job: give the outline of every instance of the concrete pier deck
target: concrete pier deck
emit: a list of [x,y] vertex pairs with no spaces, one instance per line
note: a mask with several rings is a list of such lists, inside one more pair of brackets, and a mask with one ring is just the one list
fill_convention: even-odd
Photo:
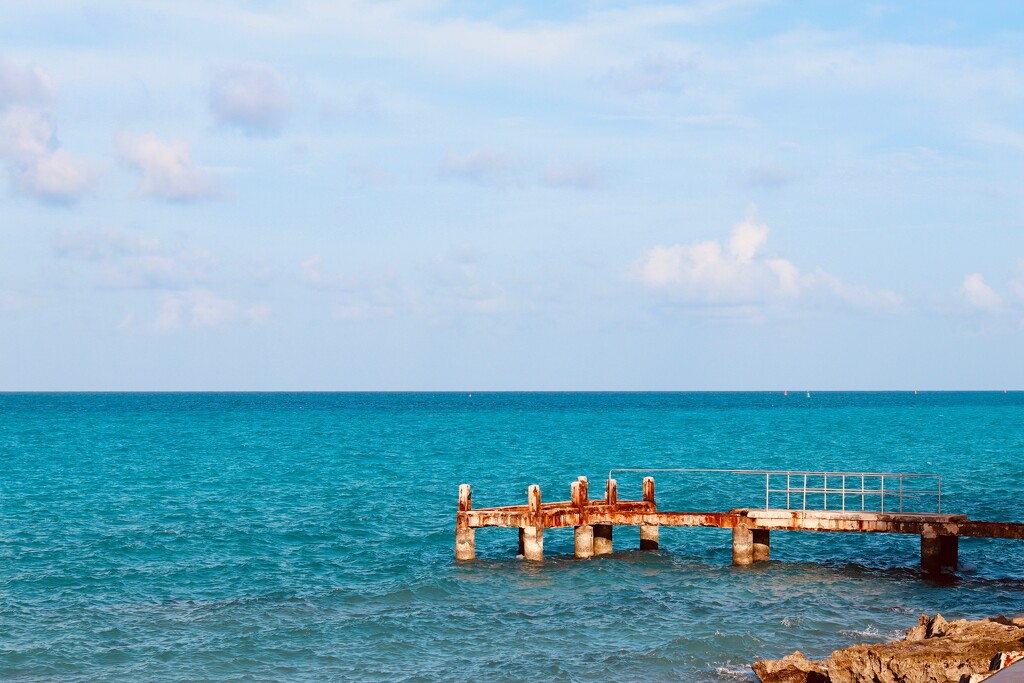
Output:
[[641,534],[641,550],[658,548],[660,527],[711,527],[732,529],[733,564],[744,565],[770,559],[770,531],[807,531],[914,534],[921,537],[921,566],[928,572],[957,567],[959,537],[1024,539],[1024,523],[977,521],[955,514],[868,511],[740,508],[722,512],[661,511],[657,509],[653,477],[643,478],[643,500],[618,500],[616,480],[607,480],[603,499],[589,499],[587,478],[581,477],[570,486],[571,500],[542,503],[539,486],[529,486],[527,505],[473,509],[469,484],[461,485],[456,523],[456,558],[461,561],[475,559],[475,529],[486,527],[519,528],[519,551],[526,559],[539,560],[543,558],[543,533],[546,528],[575,528],[575,555],[582,558],[611,552],[614,526],[639,526]]

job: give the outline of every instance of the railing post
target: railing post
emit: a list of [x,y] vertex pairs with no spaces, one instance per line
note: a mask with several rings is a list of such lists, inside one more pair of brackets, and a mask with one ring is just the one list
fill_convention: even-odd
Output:
[[[640,527],[640,550],[656,550],[659,546],[659,526],[656,524],[642,524]],[[653,477],[648,476],[643,478],[643,500],[655,506],[655,482]]]
[[765,506],[765,510],[768,510],[770,508],[769,501],[770,488],[769,483],[770,479],[770,475],[767,471],[765,474],[766,480],[766,491]]
[[[610,554],[613,550],[612,537],[613,539],[613,526],[610,524],[593,524],[594,540],[594,555]],[[606,480],[605,503],[610,506],[617,505],[617,484],[615,479],[610,478]]]
[[584,559],[592,557],[594,553],[594,537],[593,528],[588,522],[587,514],[588,498],[588,487],[586,477],[579,477],[577,481],[571,483],[572,501],[579,511],[581,524],[574,529],[574,553],[577,558]]
[[885,511],[884,505],[885,503],[885,487],[884,489],[885,481],[885,476],[883,473],[880,478],[881,480],[880,488],[881,500],[881,512]]
[[528,489],[528,512],[527,525],[521,530],[522,548],[522,554],[526,560],[543,561],[543,521],[541,515],[541,494],[539,485],[530,485]]
[[605,500],[608,505],[617,505],[617,483],[615,479],[609,478],[606,482]]
[[475,529],[469,526],[468,513],[472,508],[472,499],[471,488],[469,484],[460,484],[459,489],[459,495],[456,528],[455,551],[457,561],[466,561],[475,559]]

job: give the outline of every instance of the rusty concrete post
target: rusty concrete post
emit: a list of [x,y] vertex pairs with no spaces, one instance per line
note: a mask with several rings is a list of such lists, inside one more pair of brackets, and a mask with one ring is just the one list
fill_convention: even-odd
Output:
[[528,489],[528,501],[529,519],[525,528],[521,530],[520,534],[522,549],[522,554],[526,560],[543,561],[543,523],[541,517],[541,493],[538,485],[530,485]]
[[594,534],[592,525],[586,524],[587,520],[586,507],[588,503],[587,481],[585,477],[581,477],[576,481],[571,483],[571,501],[579,512],[581,524],[575,527],[574,534],[574,553],[577,558],[584,559],[592,557],[594,553]]
[[643,500],[646,502],[655,503],[655,482],[653,477],[649,476],[643,478]]
[[471,488],[469,484],[461,484],[459,488],[459,496],[456,526],[455,552],[457,561],[475,560],[475,529],[471,528],[466,513],[472,509],[472,499]]
[[[659,546],[659,526],[652,524],[640,525],[640,550],[656,550]],[[648,476],[643,479],[643,500],[655,505],[655,485],[653,477]]]
[[[608,554],[614,551],[612,542],[613,532],[613,526],[610,524],[593,524],[593,537],[594,555]],[[617,505],[617,485],[616,480],[610,478],[606,480],[605,501],[606,505]]]
[[640,550],[657,550],[659,546],[659,525],[640,525]]
[[953,535],[940,534],[932,524],[925,524],[921,534],[921,568],[925,571],[931,573],[939,573],[946,567],[956,569],[958,562],[958,537]]
[[753,534],[750,528],[745,525],[737,525],[732,532],[732,559],[733,565],[743,566],[752,564],[754,560],[753,549]]
[[594,526],[588,525],[575,527],[574,538],[574,545],[575,557],[581,559],[587,559],[592,557],[595,553],[595,533]]
[[770,557],[770,531],[767,529],[752,529],[752,556],[753,562],[769,561]]

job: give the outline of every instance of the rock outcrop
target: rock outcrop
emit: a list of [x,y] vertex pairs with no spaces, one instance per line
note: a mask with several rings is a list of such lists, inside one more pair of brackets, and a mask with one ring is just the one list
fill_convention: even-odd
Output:
[[808,660],[798,651],[780,660],[762,660],[751,666],[763,683],[978,683],[996,671],[1024,657],[1024,617],[1012,619],[1002,617],[977,621],[959,620],[948,622],[939,614],[931,618],[923,614],[917,625],[909,630],[903,640],[890,643],[859,645],[833,652],[831,657],[819,663]]

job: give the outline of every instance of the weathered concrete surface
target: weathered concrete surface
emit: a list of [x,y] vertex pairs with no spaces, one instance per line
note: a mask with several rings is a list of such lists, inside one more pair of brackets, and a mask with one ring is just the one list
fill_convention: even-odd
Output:
[[778,671],[794,669],[793,662],[804,659],[796,653],[782,660],[767,660],[756,663],[752,667],[762,680],[771,682],[816,680],[829,683],[974,683],[984,679],[1001,667],[1014,661],[1014,655],[1024,650],[1024,618],[1008,619],[1002,618],[973,621],[960,620],[948,622],[940,615],[930,618],[923,614],[917,626],[910,628],[904,640],[888,643],[858,645],[834,652],[832,656],[817,664],[826,675],[823,679],[797,678],[765,678],[762,673],[773,675]]
[[754,552],[753,533],[748,527],[744,525],[733,527],[732,534],[732,561],[733,565],[742,566],[749,565],[754,562]]
[[659,527],[656,525],[640,525],[640,550],[656,550],[659,546]]
[[613,552],[613,544],[612,540],[613,532],[613,527],[609,524],[595,524],[593,527],[593,554],[596,555],[608,554]]
[[766,529],[754,529],[752,532],[753,556],[753,561],[756,562],[768,561],[770,558],[770,531]]
[[594,530],[592,526],[588,525],[582,525],[575,528],[574,537],[574,551],[575,557],[582,559],[586,559],[594,556]]

